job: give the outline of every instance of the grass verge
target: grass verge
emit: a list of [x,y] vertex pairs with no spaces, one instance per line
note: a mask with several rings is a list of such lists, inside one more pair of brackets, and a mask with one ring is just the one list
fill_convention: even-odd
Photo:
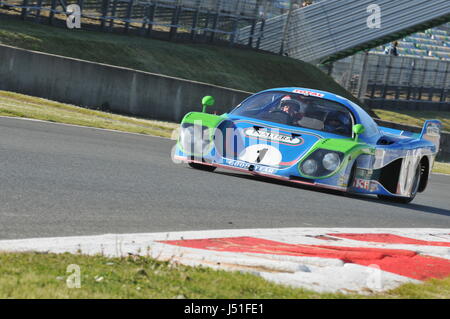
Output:
[[431,119],[437,119],[441,121],[443,125],[443,131],[450,131],[450,111],[409,111],[395,110],[373,109],[372,111],[382,120],[391,121],[397,123],[422,127],[425,121]]
[[[300,289],[294,289],[270,283],[254,275],[236,272],[218,271],[207,268],[183,266],[166,262],[160,262],[150,258],[133,256],[125,258],[108,258],[100,256],[90,256],[66,254],[12,253],[0,253],[0,298],[132,298],[149,298],[153,299],[188,298],[198,299],[203,298],[305,298],[342,297],[338,295],[322,295]],[[68,288],[66,282],[68,276],[67,265],[75,264],[80,267],[81,279],[81,288]]]
[[138,133],[164,137],[171,137],[172,132],[179,124],[166,122],[150,120],[118,115],[100,111],[93,110],[30,96],[0,90],[0,115],[5,116],[29,118],[61,123],[108,129],[134,133]]
[[450,175],[450,163],[445,163],[435,162],[433,168],[433,172],[435,173],[446,174]]
[[[78,254],[51,254],[30,252],[28,253],[0,253],[0,298],[48,298],[52,299],[63,298],[107,298],[142,298],[161,299],[180,298],[201,299],[205,298],[220,299],[288,299],[381,298],[432,298],[450,298],[450,278],[442,280],[431,280],[421,284],[408,284],[385,293],[372,295],[345,295],[338,293],[320,293],[271,283],[257,276],[247,273],[224,271],[201,267],[190,267],[172,263],[158,261],[147,257],[131,256],[123,258],[109,258],[102,256],[89,256]],[[68,288],[66,282],[72,272],[67,273],[67,267],[74,264],[79,266],[81,288]]]

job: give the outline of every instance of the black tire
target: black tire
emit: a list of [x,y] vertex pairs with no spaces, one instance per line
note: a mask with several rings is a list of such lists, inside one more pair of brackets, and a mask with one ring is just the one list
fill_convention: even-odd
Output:
[[355,179],[357,165],[356,163],[356,159],[355,162],[352,167],[347,184],[348,189],[349,188],[353,186],[354,179]]
[[353,184],[356,173],[356,169],[357,165],[356,166],[356,161],[355,161],[350,172],[349,179],[348,177],[347,184],[347,191],[346,191],[342,194],[345,196],[351,197],[356,193],[353,193],[349,191]]
[[383,195],[378,195],[378,198],[382,200],[399,203],[406,204],[410,203],[415,197],[418,191],[420,183],[422,172],[422,170],[421,163],[419,163],[416,169],[416,170],[413,183],[413,192],[412,192],[410,197],[394,197]]
[[204,165],[196,163],[190,162],[189,161],[188,165],[193,168],[196,169],[209,172],[213,172],[216,168],[216,167],[208,165]]

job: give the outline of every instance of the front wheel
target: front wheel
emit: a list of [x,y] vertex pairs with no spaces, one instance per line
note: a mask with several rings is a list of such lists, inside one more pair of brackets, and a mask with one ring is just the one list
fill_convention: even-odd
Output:
[[382,200],[406,204],[410,203],[415,197],[418,191],[422,173],[422,169],[420,163],[419,164],[415,173],[413,182],[411,195],[408,197],[394,197],[383,195],[378,195],[378,198]]
[[216,167],[208,165],[199,164],[197,163],[189,162],[188,165],[193,168],[196,169],[209,172],[213,172],[216,168]]

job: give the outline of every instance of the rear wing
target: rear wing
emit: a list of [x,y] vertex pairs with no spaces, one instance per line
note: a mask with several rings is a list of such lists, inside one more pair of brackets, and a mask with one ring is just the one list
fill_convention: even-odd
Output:
[[400,138],[410,138],[419,139],[420,134],[408,131],[390,128],[388,127],[379,126],[380,130],[383,134],[392,135],[393,135]]
[[420,139],[424,139],[429,141],[433,143],[436,147],[436,151],[439,151],[440,140],[442,124],[439,120],[426,120],[422,129],[421,136],[420,134]]

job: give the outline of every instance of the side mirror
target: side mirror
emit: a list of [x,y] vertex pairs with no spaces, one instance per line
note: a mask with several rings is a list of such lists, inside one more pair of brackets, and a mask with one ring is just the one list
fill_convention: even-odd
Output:
[[206,108],[214,105],[215,104],[215,100],[214,97],[210,96],[205,96],[204,98],[203,96],[202,103],[203,107],[202,112],[204,113],[206,112]]
[[358,139],[358,136],[364,132],[365,131],[365,127],[361,124],[358,124],[354,125],[352,129],[355,134],[355,140],[357,143]]

